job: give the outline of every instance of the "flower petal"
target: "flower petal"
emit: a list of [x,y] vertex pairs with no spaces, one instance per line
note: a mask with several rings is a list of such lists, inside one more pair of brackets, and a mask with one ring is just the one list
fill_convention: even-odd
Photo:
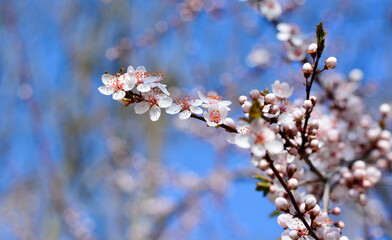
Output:
[[195,114],[202,114],[203,112],[202,108],[201,108],[197,106],[192,106],[191,104],[190,108],[191,112]]
[[134,87],[136,83],[136,78],[135,81],[131,80],[126,81],[123,86],[123,90],[128,91],[132,90]]
[[105,84],[107,86],[112,86],[116,80],[116,77],[109,74],[103,74],[102,76],[102,80],[103,84]]
[[283,147],[283,141],[282,141],[278,139],[274,139],[276,140],[269,141],[265,143],[265,147],[268,151],[269,152],[273,154],[277,154],[282,152],[284,148]]
[[143,72],[143,73],[147,72],[144,66],[138,66],[136,70],[136,72]]
[[187,110],[182,111],[179,115],[179,118],[183,120],[186,119],[188,119],[191,115],[191,111]]
[[134,67],[130,65],[127,69],[127,72],[130,73],[135,73],[135,71]]
[[151,90],[151,89],[150,85],[146,84],[140,84],[137,86],[137,90],[141,92],[147,92]]
[[116,92],[112,95],[112,96],[114,100],[122,100],[125,96],[125,92],[121,90]]
[[163,96],[158,99],[158,103],[159,107],[164,108],[168,107],[172,104],[173,100],[169,97],[165,96]]
[[118,83],[119,85],[124,83],[129,80],[130,80],[130,75],[127,73],[125,73],[118,77]]
[[174,103],[167,108],[166,109],[166,113],[171,114],[176,114],[180,112],[181,110],[181,106]]
[[148,112],[146,111],[150,108],[150,104],[147,102],[141,102],[136,104],[134,109],[136,114],[142,114],[146,112]]
[[259,144],[256,144],[252,146],[251,149],[252,152],[255,156],[260,157],[264,157],[266,153],[266,151],[263,145]]
[[199,106],[203,103],[202,100],[198,99],[194,99],[191,103],[192,106]]
[[203,101],[203,102],[208,103],[208,99],[207,98],[202,92],[198,91],[199,98]]
[[159,88],[160,88],[163,93],[169,96],[170,96],[170,94],[166,88],[166,85],[165,84],[161,84],[159,83],[157,84]]
[[107,86],[102,86],[98,88],[99,92],[105,95],[111,95],[115,92],[114,88]]
[[157,121],[160,117],[161,113],[161,109],[157,106],[152,106],[149,112],[150,118],[153,121]]

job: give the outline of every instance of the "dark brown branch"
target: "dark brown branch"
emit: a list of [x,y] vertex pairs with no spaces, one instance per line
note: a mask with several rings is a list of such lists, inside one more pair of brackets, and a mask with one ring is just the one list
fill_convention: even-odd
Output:
[[267,160],[270,166],[270,167],[274,173],[275,176],[279,181],[289,196],[290,199],[297,213],[296,216],[297,217],[300,219],[308,230],[310,235],[317,240],[320,240],[313,230],[309,225],[301,212],[295,199],[294,196],[283,179],[280,175],[277,169],[274,167],[273,162],[268,154],[266,156],[266,160]]
[[[221,127],[225,129],[227,131],[233,133],[238,133],[236,129],[224,124],[220,124],[219,127]],[[205,121],[204,117],[197,115],[193,113],[192,112],[191,117],[192,117],[199,120],[206,122],[206,119]]]

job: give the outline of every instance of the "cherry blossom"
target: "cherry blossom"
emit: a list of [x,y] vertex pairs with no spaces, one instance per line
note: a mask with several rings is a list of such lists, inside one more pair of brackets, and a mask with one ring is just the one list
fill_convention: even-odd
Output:
[[224,107],[228,109],[226,110],[230,110],[231,109],[227,107],[230,105],[231,105],[231,101],[225,100],[222,101],[222,97],[217,94],[217,93],[213,91],[209,91],[206,97],[201,91],[198,91],[199,98],[201,99],[203,103],[202,106],[206,108],[208,108],[212,105],[218,104],[220,108],[221,107]]
[[228,112],[227,107],[223,107],[218,104],[220,103],[214,103],[216,104],[211,104],[208,106],[207,111],[204,112],[204,118],[209,126],[217,126],[223,123],[225,119],[228,115]]
[[192,98],[188,95],[181,95],[180,97],[176,99],[174,103],[167,108],[166,107],[166,112],[169,114],[175,114],[180,113],[179,116],[180,119],[188,119],[191,115],[191,113],[198,114],[202,114],[203,110],[199,107],[202,103],[203,102],[199,99]]
[[147,72],[144,66],[138,66],[136,70],[135,70],[133,66],[129,66],[127,70],[128,74],[132,76],[132,77],[135,76],[136,80],[137,90],[141,92],[147,92],[156,87],[158,87],[164,94],[169,95],[171,94],[166,90],[167,85],[158,82],[162,80],[166,77],[162,74],[158,73],[151,73]]
[[280,98],[288,98],[292,95],[294,90],[292,86],[291,88],[287,83],[283,82],[281,84],[279,80],[276,80],[272,86],[272,90],[275,95]]
[[102,94],[107,95],[112,95],[113,99],[116,100],[120,100],[124,98],[126,94],[125,92],[133,89],[136,83],[136,79],[131,75],[127,73],[123,74],[118,73],[115,75],[107,74],[107,73],[102,75],[102,81],[105,85],[98,88],[98,89]]
[[142,98],[143,96],[144,101],[140,102],[135,105],[135,113],[139,114],[143,114],[149,110],[149,114],[150,118],[152,121],[156,121],[160,118],[161,112],[161,108],[165,108],[169,107],[172,103],[172,99],[166,95],[162,94],[157,94],[157,93],[153,91],[149,91],[149,92],[142,93]]

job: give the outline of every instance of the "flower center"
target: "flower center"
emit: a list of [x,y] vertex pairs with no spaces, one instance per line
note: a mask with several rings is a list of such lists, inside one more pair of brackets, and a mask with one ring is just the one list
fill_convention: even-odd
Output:
[[210,113],[209,117],[210,116],[211,121],[215,123],[219,123],[220,119],[221,119],[221,115],[219,110],[214,110]]

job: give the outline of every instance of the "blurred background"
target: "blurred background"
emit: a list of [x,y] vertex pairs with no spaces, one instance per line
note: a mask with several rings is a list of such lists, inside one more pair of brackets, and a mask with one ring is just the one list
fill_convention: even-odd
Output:
[[[105,71],[116,73],[122,67],[143,65],[150,71],[164,73],[171,92],[195,95],[198,90],[214,90],[233,102],[231,115],[235,118],[242,112],[235,98],[242,94],[247,95],[252,88],[265,89],[277,79],[292,83],[296,88],[295,96],[303,96],[301,64],[288,56],[285,44],[277,40],[275,26],[257,13],[248,2],[228,0],[0,0],[0,239],[123,239],[138,240],[161,239],[275,239],[282,231],[275,218],[268,216],[276,209],[261,192],[256,192],[249,155],[227,144],[224,130],[207,128],[195,120],[179,121],[177,116],[163,114],[158,122],[151,122],[147,116],[134,114],[133,106],[125,107],[98,92],[97,88],[102,85],[101,76]],[[316,25],[322,20],[328,33],[324,56],[335,56],[338,60],[336,71],[347,77],[352,70],[358,68],[362,70],[365,96],[368,106],[376,111],[382,102],[391,102],[392,26],[392,3],[388,0],[281,0],[284,12],[280,20],[297,25],[302,31],[302,36],[312,42]],[[386,219],[391,220],[390,184],[376,187],[375,196],[386,210],[384,218],[363,223],[360,213],[349,211],[344,232],[349,237],[366,234],[371,239],[391,239],[391,228]]]

